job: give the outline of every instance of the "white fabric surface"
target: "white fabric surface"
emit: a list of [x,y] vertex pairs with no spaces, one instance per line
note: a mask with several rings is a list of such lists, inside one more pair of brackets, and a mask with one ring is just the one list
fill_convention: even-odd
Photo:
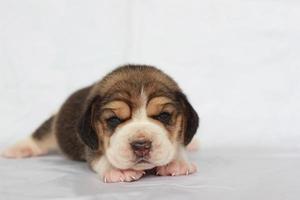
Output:
[[10,160],[0,159],[0,199],[97,199],[101,198],[122,199],[137,198],[141,199],[164,198],[180,199],[189,197],[208,199],[299,199],[300,131],[300,55],[300,2],[296,0],[217,0],[211,1],[187,0],[128,0],[84,1],[52,0],[38,1],[34,0],[8,1],[2,0],[0,4],[0,117],[1,124],[0,149],[29,134],[45,119],[58,108],[67,96],[75,90],[94,82],[117,65],[130,62],[152,64],[158,66],[171,75],[178,81],[199,113],[202,122],[198,134],[201,140],[201,151],[191,158],[199,164],[199,173],[188,177],[148,177],[135,183],[110,185],[102,184],[92,172],[82,163],[71,162],[59,156],[42,157],[25,160]]
[[106,184],[99,180],[95,174],[91,172],[85,163],[69,161],[59,156],[52,156],[22,160],[6,160],[0,159],[1,180],[0,190],[2,199],[8,200],[13,199],[31,200],[50,199],[81,199],[85,200],[98,199],[157,199],[161,200],[168,199],[215,199],[246,200],[261,199],[284,200],[298,200],[300,194],[299,187],[300,165],[299,152],[292,152],[279,149],[268,150],[262,149],[257,150],[249,149],[230,149],[215,150],[203,150],[199,153],[189,156],[199,165],[199,172],[193,175],[180,177],[168,177],[146,176],[136,182],[112,184]]

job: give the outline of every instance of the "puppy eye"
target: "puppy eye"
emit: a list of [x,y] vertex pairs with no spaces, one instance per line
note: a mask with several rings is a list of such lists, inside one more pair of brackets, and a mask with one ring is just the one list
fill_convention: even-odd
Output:
[[170,122],[171,118],[171,114],[167,112],[163,112],[158,115],[153,118],[165,124],[168,124]]
[[110,128],[115,128],[120,124],[122,123],[122,120],[119,118],[115,116],[112,117],[106,120],[107,123]]

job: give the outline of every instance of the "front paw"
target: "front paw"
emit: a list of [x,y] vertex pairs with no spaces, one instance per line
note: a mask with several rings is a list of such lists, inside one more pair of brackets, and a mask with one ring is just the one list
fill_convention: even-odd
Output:
[[103,181],[106,183],[124,182],[128,182],[135,181],[141,178],[145,173],[144,171],[139,171],[128,169],[129,170],[112,169],[108,169],[103,175]]
[[157,167],[157,175],[166,176],[173,176],[188,175],[196,172],[197,170],[197,168],[195,164],[193,163],[189,163],[188,161],[182,160],[175,160],[170,163],[164,166]]

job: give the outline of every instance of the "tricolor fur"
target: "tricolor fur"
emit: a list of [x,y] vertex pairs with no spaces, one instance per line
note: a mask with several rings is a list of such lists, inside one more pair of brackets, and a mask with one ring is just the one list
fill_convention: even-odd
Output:
[[196,167],[188,161],[185,155],[185,146],[190,143],[198,127],[198,115],[175,81],[163,72],[154,67],[141,65],[127,65],[118,68],[110,73],[97,83],[76,92],[70,96],[62,106],[59,112],[46,121],[35,131],[31,137],[18,144],[7,149],[2,155],[9,157],[24,157],[44,154],[53,149],[58,149],[68,157],[75,160],[84,160],[88,162],[92,169],[98,173],[105,182],[131,181],[139,179],[147,169],[156,169],[158,175],[182,175],[196,172]]

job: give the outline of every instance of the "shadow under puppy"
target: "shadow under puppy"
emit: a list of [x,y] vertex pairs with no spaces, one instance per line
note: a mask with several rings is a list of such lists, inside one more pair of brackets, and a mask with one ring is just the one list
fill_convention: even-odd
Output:
[[156,174],[163,176],[187,175],[196,171],[196,166],[189,162],[185,154],[185,146],[190,143],[198,127],[198,116],[175,81],[163,72],[154,67],[141,65],[126,65],[118,68],[107,75],[100,81],[76,92],[69,97],[57,113],[44,122],[30,137],[17,143],[3,152],[3,157],[18,158],[41,155],[53,150],[59,150],[71,159],[87,161],[93,170],[106,182],[135,181],[142,177],[148,169],[156,169]]

